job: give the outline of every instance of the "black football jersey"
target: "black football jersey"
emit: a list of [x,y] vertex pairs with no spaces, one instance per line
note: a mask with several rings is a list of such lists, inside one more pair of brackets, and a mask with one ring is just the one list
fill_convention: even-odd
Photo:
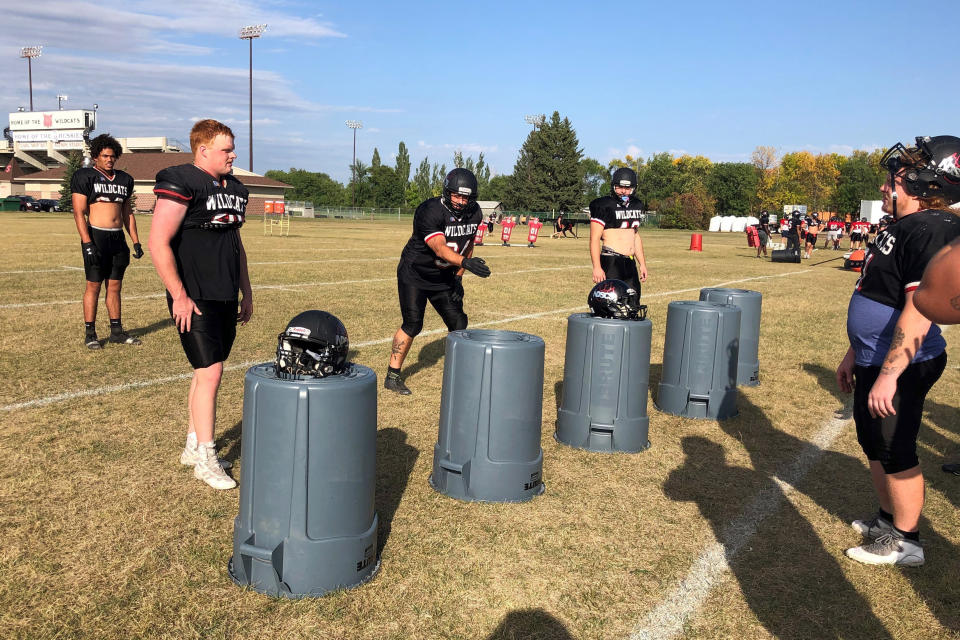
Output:
[[190,297],[196,299],[228,301],[238,299],[241,264],[239,227],[244,223],[249,191],[234,175],[215,177],[191,163],[161,170],[157,175],[154,191],[158,199],[165,198],[186,205],[187,210],[179,230],[170,243],[176,259],[178,273]]
[[903,309],[906,293],[917,288],[927,264],[935,253],[960,235],[960,218],[950,212],[939,210],[927,210],[911,214],[886,227],[868,244],[860,277],[855,289],[867,298],[899,310]]
[[398,276],[417,287],[428,290],[441,290],[450,286],[459,267],[440,259],[428,245],[427,241],[434,237],[442,236],[446,245],[459,254],[465,255],[473,244],[478,226],[482,219],[482,213],[479,207],[474,203],[471,210],[458,216],[444,205],[440,197],[425,200],[417,209],[414,215],[412,235],[403,249],[398,267]]
[[124,171],[114,170],[112,178],[95,167],[85,167],[75,171],[71,180],[71,192],[86,196],[88,204],[99,202],[111,202],[123,204],[130,199],[134,192],[134,179]]
[[605,229],[637,229],[643,221],[644,215],[641,201],[633,195],[625,205],[620,199],[607,195],[593,200],[589,205],[592,222],[600,223]]

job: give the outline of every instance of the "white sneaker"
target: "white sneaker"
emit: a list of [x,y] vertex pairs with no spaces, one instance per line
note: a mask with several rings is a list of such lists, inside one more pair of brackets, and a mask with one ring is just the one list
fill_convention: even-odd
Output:
[[878,512],[870,519],[854,520],[850,526],[862,535],[870,539],[876,539],[885,533],[892,531],[894,525],[885,519]]
[[235,480],[226,474],[218,462],[215,449],[212,444],[208,444],[199,446],[197,451],[201,458],[194,467],[194,474],[196,478],[203,481],[213,488],[220,490],[226,490],[235,488],[237,484]]
[[918,566],[924,565],[924,552],[921,544],[904,538],[895,530],[883,534],[872,543],[852,548],[846,550],[846,555],[852,559],[865,564],[879,565]]
[[[202,456],[198,451],[198,446],[193,446],[189,443],[187,443],[180,456],[180,463],[189,466],[194,466],[201,461]],[[233,464],[229,461],[218,457],[218,462],[223,469],[230,469]]]

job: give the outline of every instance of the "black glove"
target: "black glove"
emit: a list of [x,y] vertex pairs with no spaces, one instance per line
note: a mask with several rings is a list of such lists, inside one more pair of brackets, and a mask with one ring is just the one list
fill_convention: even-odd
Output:
[[99,251],[93,242],[82,242],[81,244],[84,264],[86,266],[93,266],[99,263],[101,257]]
[[455,276],[454,280],[453,289],[450,295],[451,300],[458,303],[463,301],[464,296],[464,291],[462,283],[462,276]]
[[141,243],[138,242],[133,244],[133,257],[136,259],[141,259],[144,254]]
[[491,273],[484,260],[478,257],[469,257],[462,260],[461,266],[466,270],[482,278],[488,277]]

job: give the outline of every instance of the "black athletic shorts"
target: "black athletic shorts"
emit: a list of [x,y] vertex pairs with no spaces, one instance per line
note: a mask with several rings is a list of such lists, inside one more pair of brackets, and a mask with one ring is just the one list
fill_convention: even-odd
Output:
[[861,233],[851,233],[850,238],[852,242],[861,242],[863,241],[863,237]]
[[467,329],[468,316],[463,312],[463,301],[452,300],[453,288],[438,291],[422,289],[405,281],[402,277],[398,277],[398,294],[403,323],[401,327],[404,333],[411,337],[418,335],[422,329],[425,309],[428,300],[441,317],[449,331]]
[[600,257],[600,265],[604,272],[607,279],[617,279],[622,281],[632,288],[636,290],[639,298],[641,291],[641,285],[635,259],[631,256],[626,256],[613,251],[605,247],[603,247]]
[[[236,336],[236,328],[238,320],[238,300],[228,301],[217,301],[194,299],[195,303],[202,315],[193,314],[190,331],[179,333],[181,345],[193,369],[205,368],[217,363],[225,361],[229,355]],[[168,308],[172,317],[173,300],[168,292],[167,297]]]
[[122,280],[124,273],[130,262],[130,250],[126,243],[123,228],[109,230],[87,226],[90,236],[100,255],[100,260],[96,262],[89,261],[84,255],[84,268],[87,281],[99,283],[106,279],[115,280]]
[[892,401],[896,414],[883,418],[874,418],[870,415],[867,402],[870,391],[880,372],[880,367],[855,366],[854,413],[858,441],[869,461],[880,461],[887,475],[913,468],[919,464],[916,447],[925,396],[944,371],[947,359],[946,352],[936,357],[922,362],[910,364],[898,379],[896,392]]
[[814,245],[816,244],[817,236],[816,234],[812,234],[808,233],[806,237],[806,243],[808,243]]

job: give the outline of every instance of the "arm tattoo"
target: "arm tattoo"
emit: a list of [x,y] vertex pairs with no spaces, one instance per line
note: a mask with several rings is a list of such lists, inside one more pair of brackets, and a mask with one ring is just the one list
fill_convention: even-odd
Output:
[[394,338],[392,345],[392,354],[402,354],[406,341],[401,338]]
[[885,365],[881,367],[880,374],[883,375],[891,375],[898,376],[904,369],[904,367],[899,367],[885,364]]
[[903,330],[899,327],[895,327],[894,330],[892,340],[891,339],[890,352],[891,352],[902,347],[905,336]]
[[960,311],[960,295],[950,298],[950,302],[952,309]]

